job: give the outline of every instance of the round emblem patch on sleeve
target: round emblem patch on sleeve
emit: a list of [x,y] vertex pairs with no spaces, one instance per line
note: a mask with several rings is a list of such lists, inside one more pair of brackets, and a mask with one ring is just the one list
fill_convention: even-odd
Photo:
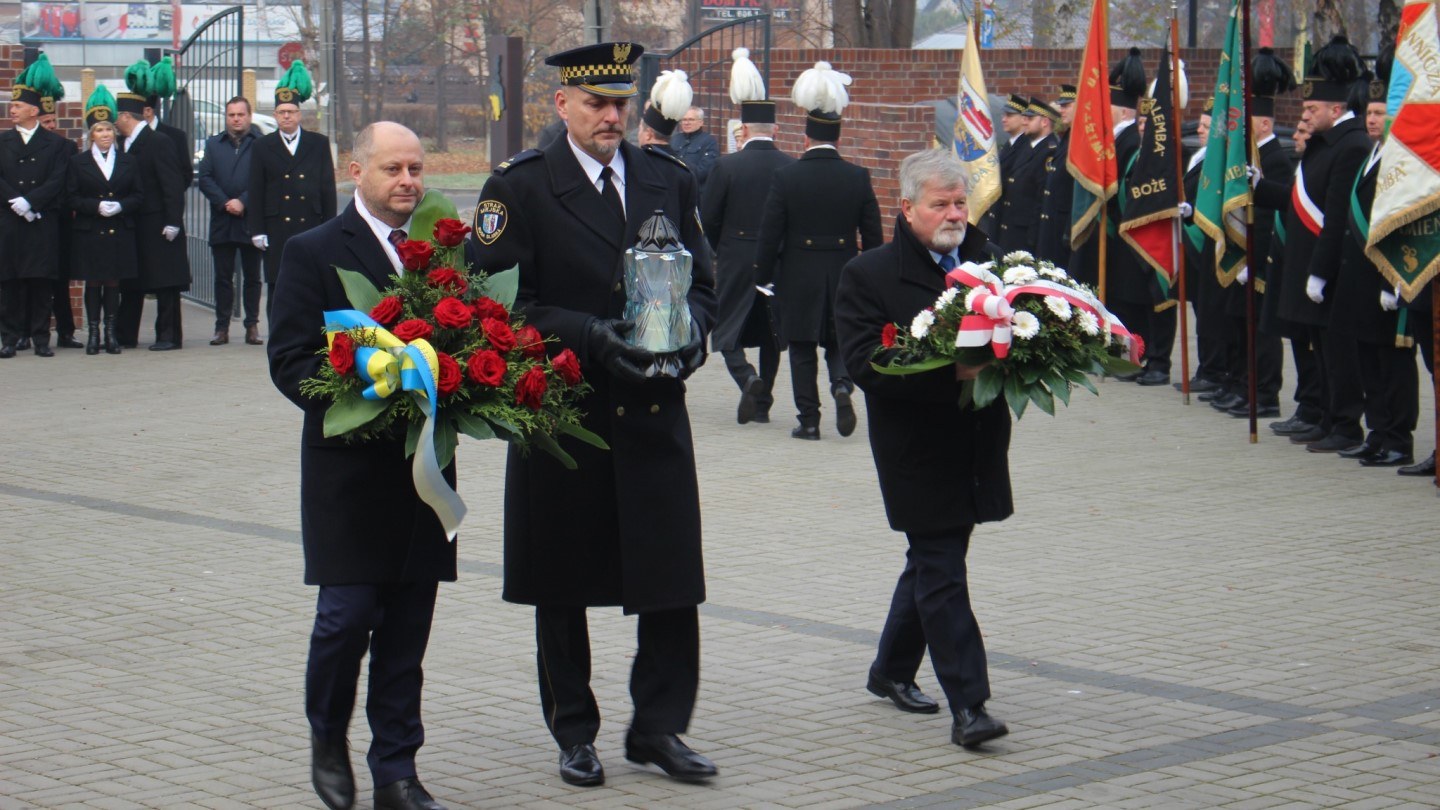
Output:
[[492,244],[501,236],[508,220],[508,214],[505,205],[497,201],[491,200],[483,200],[478,204],[474,217],[473,230],[480,243],[487,246]]

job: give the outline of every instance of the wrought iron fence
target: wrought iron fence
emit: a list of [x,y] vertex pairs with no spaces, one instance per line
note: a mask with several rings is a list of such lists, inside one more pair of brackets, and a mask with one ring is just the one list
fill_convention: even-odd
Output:
[[[695,89],[693,104],[706,109],[725,109],[731,104],[728,94],[728,78],[732,63],[731,54],[735,48],[744,47],[750,50],[752,59],[760,70],[768,87],[770,78],[771,14],[759,14],[721,24],[685,41],[668,53],[647,52],[641,56],[639,67],[640,99],[648,99],[650,90],[662,70],[669,69],[672,64],[683,64]],[[643,106],[643,102],[636,105],[637,110]],[[702,61],[696,64],[697,55]]]

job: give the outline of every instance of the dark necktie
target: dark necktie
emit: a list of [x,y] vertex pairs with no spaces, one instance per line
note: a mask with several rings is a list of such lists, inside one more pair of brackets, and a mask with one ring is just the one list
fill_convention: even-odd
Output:
[[956,261],[953,254],[946,254],[941,256],[939,263],[942,270],[947,274],[956,267]]
[[287,147],[293,147],[293,146],[298,135],[287,136],[282,133],[282,138],[284,142]]
[[389,234],[387,238],[390,243],[398,248],[401,243],[407,240],[407,233],[402,229],[393,229]]
[[601,194],[623,223],[625,220],[625,212],[622,200],[617,188],[611,179],[614,173],[610,166],[605,166],[600,173],[601,184]]

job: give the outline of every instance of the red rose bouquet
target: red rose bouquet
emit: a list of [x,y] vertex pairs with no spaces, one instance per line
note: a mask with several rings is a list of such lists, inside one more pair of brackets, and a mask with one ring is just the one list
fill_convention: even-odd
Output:
[[588,389],[575,355],[568,348],[548,357],[547,345],[554,342],[511,312],[518,284],[517,268],[489,275],[467,268],[461,247],[469,227],[454,219],[438,219],[432,241],[404,241],[396,249],[406,270],[381,292],[361,273],[336,268],[353,309],[325,313],[328,346],[318,375],[301,384],[304,394],[331,401],[324,420],[325,435],[362,441],[405,429],[407,454],[416,454],[416,487],[452,533],[465,509],[438,473],[451,462],[460,433],[479,439],[501,438],[526,451],[533,446],[549,452],[569,468],[576,464],[556,440],[563,433],[604,449],[605,442],[580,426],[582,414],[575,404]]
[[963,389],[975,408],[985,407],[1002,395],[1018,418],[1031,402],[1053,416],[1056,398],[1066,405],[1074,385],[1099,393],[1087,375],[1135,371],[1143,346],[1088,288],[1048,261],[1038,261],[1024,250],[1006,254],[1001,261],[962,265],[946,275],[950,284],[931,306],[919,312],[909,325],[884,324],[873,368],[885,374],[914,374],[953,365],[984,366],[977,378]]

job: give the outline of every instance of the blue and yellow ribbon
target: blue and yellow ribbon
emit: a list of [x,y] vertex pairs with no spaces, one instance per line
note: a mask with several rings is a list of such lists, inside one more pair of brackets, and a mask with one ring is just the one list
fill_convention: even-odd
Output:
[[399,392],[409,392],[425,417],[412,468],[413,480],[419,497],[435,511],[449,540],[453,541],[467,510],[460,497],[443,477],[434,445],[434,422],[439,366],[437,352],[428,341],[421,339],[407,343],[387,330],[365,313],[355,310],[338,310],[324,312],[327,345],[331,345],[336,334],[359,331],[372,346],[358,346],[356,350],[356,370],[361,379],[370,384],[362,393],[369,400],[383,400]]

